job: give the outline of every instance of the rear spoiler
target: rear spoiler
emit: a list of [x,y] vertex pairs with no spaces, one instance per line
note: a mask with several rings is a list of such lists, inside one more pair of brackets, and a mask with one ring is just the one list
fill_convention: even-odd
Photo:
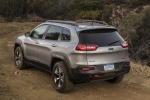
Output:
[[98,29],[89,29],[78,31],[78,33],[99,33],[108,32],[117,31],[117,29],[115,28],[100,28]]

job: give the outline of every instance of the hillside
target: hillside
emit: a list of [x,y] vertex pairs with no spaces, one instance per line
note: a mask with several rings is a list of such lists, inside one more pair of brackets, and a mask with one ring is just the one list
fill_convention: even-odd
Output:
[[[140,7],[144,5],[149,5],[150,3],[150,1],[148,0],[20,0],[1,0],[0,11],[0,15],[7,21],[19,20],[23,19],[27,19],[32,16],[39,16],[37,17],[38,19],[37,20],[47,19],[58,19],[75,20],[80,18],[89,19],[105,20],[107,22],[111,21],[109,19],[112,10],[116,8],[118,6],[131,10],[135,8]],[[34,19],[35,21],[36,21],[36,19]]]

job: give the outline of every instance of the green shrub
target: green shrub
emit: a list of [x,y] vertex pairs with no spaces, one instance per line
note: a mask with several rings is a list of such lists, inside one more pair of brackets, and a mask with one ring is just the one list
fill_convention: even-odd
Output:
[[80,3],[77,5],[78,10],[82,11],[86,11],[97,10],[103,10],[104,8],[104,4],[100,2],[96,1],[84,1]]
[[101,20],[102,11],[96,10],[98,11],[82,11],[77,15],[77,19],[88,19],[97,20]]
[[112,12],[113,9],[117,7],[116,6],[115,4],[109,4],[111,5],[106,5],[104,11],[103,9],[102,20],[103,20],[107,22],[108,23],[112,22],[111,21],[110,19]]
[[150,7],[144,11],[140,14],[128,14],[123,17],[122,21],[119,26],[118,28],[120,31],[123,37],[128,41],[129,45],[129,49],[130,57],[135,60],[137,61],[146,62],[148,64],[150,60],[150,12],[149,14],[150,10]]

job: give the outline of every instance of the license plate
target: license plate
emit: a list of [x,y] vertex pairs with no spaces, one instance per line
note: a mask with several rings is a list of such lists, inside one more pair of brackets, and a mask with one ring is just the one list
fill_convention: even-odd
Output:
[[104,70],[106,71],[110,71],[115,69],[114,64],[107,64],[105,65],[104,66]]

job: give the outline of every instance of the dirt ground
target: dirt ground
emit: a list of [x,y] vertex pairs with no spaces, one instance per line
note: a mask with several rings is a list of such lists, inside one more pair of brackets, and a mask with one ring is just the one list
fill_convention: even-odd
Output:
[[[125,77],[123,81],[119,84],[115,84],[115,85],[108,83],[104,81],[95,81],[88,83],[74,85],[74,89],[72,92],[63,94],[57,93],[53,87],[51,75],[39,69],[32,67],[25,70],[17,70],[14,65],[13,58],[13,44],[17,36],[18,36],[26,31],[30,29],[30,28],[24,29],[19,28],[21,29],[19,30],[14,30],[8,34],[0,34],[0,100],[150,100],[150,70],[147,66],[141,67],[143,65],[135,64],[137,63],[132,63],[132,68],[131,72],[127,75]],[[29,24],[32,29],[36,24],[35,25],[31,25]]]

